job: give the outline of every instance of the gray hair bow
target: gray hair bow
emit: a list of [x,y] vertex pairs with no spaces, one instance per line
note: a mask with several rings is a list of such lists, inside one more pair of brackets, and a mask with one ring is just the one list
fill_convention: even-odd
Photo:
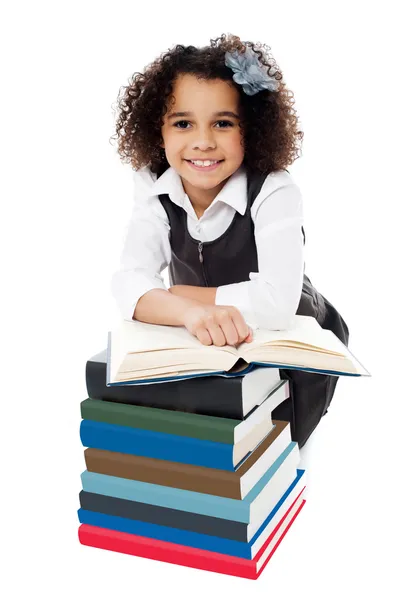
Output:
[[272,91],[277,91],[279,87],[279,82],[268,75],[266,66],[260,63],[258,55],[248,46],[246,46],[245,54],[241,54],[236,49],[233,53],[229,52],[225,52],[225,64],[234,71],[233,80],[238,84],[242,86],[245,93],[252,96],[262,90],[266,89]]

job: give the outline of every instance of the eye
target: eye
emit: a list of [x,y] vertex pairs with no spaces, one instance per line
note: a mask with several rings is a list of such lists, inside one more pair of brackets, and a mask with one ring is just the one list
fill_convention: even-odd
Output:
[[188,123],[188,121],[179,121],[173,124],[173,126],[177,128],[182,128],[177,126],[183,123]]
[[234,126],[234,123],[233,123],[229,121],[218,121],[218,123],[222,123],[226,124],[230,127]]
[[[189,122],[185,120],[180,120],[182,121],[175,122],[173,126],[179,129],[179,128],[186,129],[186,127],[179,127],[177,126],[183,123],[189,123]],[[219,121],[216,123],[223,123],[228,125],[228,127],[233,127],[234,125],[232,122],[228,121]],[[222,129],[226,128],[227,127],[222,127]]]

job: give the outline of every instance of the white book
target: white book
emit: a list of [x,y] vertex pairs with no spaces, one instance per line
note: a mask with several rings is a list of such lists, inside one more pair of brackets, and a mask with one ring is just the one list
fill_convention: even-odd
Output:
[[236,346],[205,346],[184,327],[149,324],[134,320],[129,321],[125,320],[113,331],[108,334],[107,369],[107,385],[136,382],[157,381],[217,374],[228,376],[242,375],[255,365],[278,368],[296,369],[333,375],[370,376],[369,373],[332,331],[322,328],[314,317],[295,315],[292,328],[285,330],[274,330],[260,329],[253,331],[253,341],[249,343],[244,342]]

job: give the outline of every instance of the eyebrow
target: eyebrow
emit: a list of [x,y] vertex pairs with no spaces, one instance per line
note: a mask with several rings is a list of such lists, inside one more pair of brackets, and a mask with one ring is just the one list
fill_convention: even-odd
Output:
[[[190,117],[194,115],[192,114],[194,113],[185,111],[186,112],[174,112],[170,114],[167,118],[169,120],[176,117]],[[239,119],[239,116],[235,113],[231,111],[221,111],[213,113],[213,116],[228,116],[234,118]]]

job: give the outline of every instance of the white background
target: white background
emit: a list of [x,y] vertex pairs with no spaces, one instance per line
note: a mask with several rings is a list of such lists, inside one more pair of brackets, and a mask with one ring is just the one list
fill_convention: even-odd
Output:
[[[1,176],[2,334],[2,533],[4,598],[70,598],[199,597],[306,599],[346,597],[399,597],[395,571],[397,561],[397,444],[398,394],[396,381],[398,346],[398,226],[397,221],[398,105],[396,29],[390,2],[258,2],[220,5],[215,2],[177,3],[96,2],[16,2],[1,11]],[[132,168],[122,164],[108,138],[113,134],[114,116],[111,106],[128,78],[176,43],[202,45],[225,32],[268,44],[294,97],[305,135],[302,156],[289,168],[302,191],[305,207],[306,271],[315,286],[337,307],[350,327],[350,349],[371,372],[373,378],[340,378],[330,410],[302,452],[309,479],[307,504],[257,583],[84,547],[77,539],[80,474],[85,465],[79,438],[80,403],[85,397],[85,360],[106,347],[107,333],[118,317],[110,291],[110,278],[117,266],[133,195]]]

